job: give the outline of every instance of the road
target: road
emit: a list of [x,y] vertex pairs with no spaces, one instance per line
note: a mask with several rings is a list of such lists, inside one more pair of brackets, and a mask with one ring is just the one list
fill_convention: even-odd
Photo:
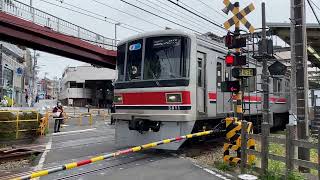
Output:
[[[192,180],[196,179],[207,180],[211,180],[228,179],[223,176],[196,166],[190,160],[181,158],[171,153],[161,152],[154,150],[143,151],[143,152],[125,155],[76,168],[66,171],[59,172],[39,178],[42,180],[61,179],[72,179],[83,180],[87,179],[94,180],[106,179],[119,180],[127,179],[134,180],[147,180],[151,179],[156,180],[170,179],[181,180]],[[76,118],[75,121],[69,120],[61,131],[61,133],[54,134],[50,137],[46,147],[47,149],[40,159],[40,161],[36,168],[39,169],[49,168],[72,162],[91,158],[103,154],[113,152],[120,148],[115,145],[114,136],[114,127],[109,125],[103,120],[97,120],[93,126],[89,126],[87,120],[83,120],[83,126],[78,126]]]

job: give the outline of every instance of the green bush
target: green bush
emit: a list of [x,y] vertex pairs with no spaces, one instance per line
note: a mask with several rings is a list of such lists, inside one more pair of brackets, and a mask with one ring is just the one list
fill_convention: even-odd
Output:
[[[16,138],[16,128],[17,122],[16,124],[17,117],[17,113],[13,112],[0,112],[0,140],[11,140]],[[38,129],[39,127],[39,122],[37,121],[32,121],[28,122],[20,122],[18,123],[19,129],[20,130],[24,129],[28,131],[19,132],[19,138],[23,138],[36,137],[38,134],[36,130],[30,131],[33,129]],[[24,112],[18,114],[19,118],[19,120],[36,120],[37,118],[37,113],[33,112]],[[42,114],[39,114],[38,121],[42,118]],[[5,122],[7,121],[15,121],[13,122]]]

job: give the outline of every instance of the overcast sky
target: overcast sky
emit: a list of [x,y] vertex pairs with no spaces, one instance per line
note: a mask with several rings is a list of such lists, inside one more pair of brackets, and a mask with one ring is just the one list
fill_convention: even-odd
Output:
[[[33,0],[33,6],[61,18],[108,37],[114,38],[114,24],[113,24],[80,14],[43,2],[46,1],[68,8],[80,11],[82,11],[68,5],[70,4],[82,9],[94,12],[109,21],[113,22],[117,21],[123,23],[118,28],[117,38],[121,39],[138,33],[122,27],[129,25],[135,27],[140,30],[148,31],[157,30],[167,27],[178,29],[184,29],[184,28],[149,14],[124,3],[119,0]],[[126,0],[126,1],[183,25],[203,33],[211,31],[221,36],[226,32],[207,22],[196,17],[165,0]],[[220,10],[224,8],[223,0],[179,0],[183,6],[188,5],[198,11],[196,13],[220,24],[230,18],[232,14],[226,15]],[[82,65],[85,63],[41,52],[38,62],[40,66],[40,78],[47,72],[49,77],[61,77],[64,67]],[[290,0],[265,0],[266,4],[267,22],[289,22],[290,12]],[[243,8],[253,2],[257,9],[246,17],[256,28],[261,28],[261,3],[264,0],[241,0],[239,5]],[[311,11],[307,5],[307,23],[315,23],[316,20]],[[102,2],[107,5],[121,10],[128,13],[134,16],[128,15],[94,1]],[[320,0],[311,0],[314,2],[320,7]],[[30,0],[19,0],[29,4]],[[318,15],[320,18],[320,10],[316,8]]]

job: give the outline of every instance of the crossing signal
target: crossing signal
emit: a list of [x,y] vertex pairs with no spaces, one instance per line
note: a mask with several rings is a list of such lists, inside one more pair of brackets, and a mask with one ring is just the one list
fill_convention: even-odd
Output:
[[238,53],[234,54],[228,53],[226,57],[225,58],[225,62],[227,66],[241,66],[246,65],[247,61],[246,63],[246,56],[239,55]]
[[221,83],[221,88],[222,92],[231,92],[236,93],[240,91],[240,85],[239,81],[225,81]]
[[234,35],[229,32],[225,37],[225,45],[228,49],[239,48],[246,47],[246,39],[245,37],[241,37],[238,35]]

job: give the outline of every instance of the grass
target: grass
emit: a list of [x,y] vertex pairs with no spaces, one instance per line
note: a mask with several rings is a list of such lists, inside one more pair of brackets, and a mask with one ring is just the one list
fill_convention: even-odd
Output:
[[215,167],[219,170],[224,171],[224,172],[233,170],[235,167],[235,166],[230,165],[227,163],[219,161],[218,161],[214,163]]

